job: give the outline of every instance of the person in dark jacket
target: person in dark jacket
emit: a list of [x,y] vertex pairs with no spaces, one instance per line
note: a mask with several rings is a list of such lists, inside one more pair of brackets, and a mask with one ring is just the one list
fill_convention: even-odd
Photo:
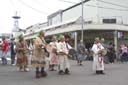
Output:
[[15,48],[15,41],[14,40],[16,39],[12,38],[11,41],[11,47],[10,45],[11,51],[11,64],[14,65],[15,65],[15,57],[16,53]]
[[78,55],[77,58],[78,56],[77,60],[77,64],[81,66],[83,61],[84,61],[85,55],[86,54],[85,45],[84,45],[82,40],[80,40],[80,42],[77,47],[77,51]]
[[112,63],[114,63],[115,57],[116,59],[115,50],[115,46],[114,48],[115,45],[111,42],[109,43],[108,52],[109,62]]

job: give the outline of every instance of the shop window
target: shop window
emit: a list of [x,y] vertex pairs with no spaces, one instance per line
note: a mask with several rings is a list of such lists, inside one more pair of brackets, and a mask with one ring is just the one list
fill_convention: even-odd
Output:
[[116,19],[103,19],[103,23],[116,23]]

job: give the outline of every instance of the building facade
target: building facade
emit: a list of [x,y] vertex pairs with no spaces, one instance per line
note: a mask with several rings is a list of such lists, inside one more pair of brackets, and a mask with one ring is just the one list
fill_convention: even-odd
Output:
[[[28,36],[28,40],[29,38],[33,38],[36,33],[42,30],[45,30],[46,32],[46,36],[50,36],[61,33],[70,33],[75,40],[74,41],[75,49],[77,44],[77,43],[81,38],[81,30],[84,30],[84,41],[87,43],[93,43],[94,38],[97,36],[104,37],[107,41],[111,41],[115,43],[117,49],[117,40],[119,43],[123,40],[118,38],[122,38],[122,35],[127,41],[128,21],[128,12],[127,8],[128,1],[126,0],[125,1],[119,0],[111,0],[112,1],[104,0],[83,0],[83,5],[82,7],[82,2],[76,4],[63,10],[60,10],[52,14],[47,17],[47,25],[46,27],[42,27],[38,30],[37,31],[38,26],[35,26],[35,28],[31,27],[30,28],[35,30],[34,33],[30,33],[25,35]],[[82,26],[82,20],[84,21],[83,24],[83,29]],[[82,10],[83,12],[83,19],[82,16]],[[108,37],[109,36],[111,37]]]
[[25,39],[30,39],[36,37],[38,32],[43,29],[43,28],[48,26],[48,23],[46,22],[42,23],[40,23],[33,25],[32,25],[26,28],[26,30],[24,34]]
[[[104,0],[84,0],[86,1],[82,0],[84,1],[83,5],[84,4],[83,10],[84,10],[83,16],[85,21],[90,21],[94,23],[111,23],[114,22],[112,23],[123,24],[128,24],[128,11],[127,9],[128,7],[124,7],[127,6],[128,1],[124,0],[126,1],[118,0],[118,3],[117,0],[110,0],[112,1]],[[81,3],[79,3],[75,5],[64,10],[61,10],[52,14],[48,16],[48,21],[49,25],[57,24],[58,23],[68,21],[72,19],[81,17],[82,16],[81,12],[82,14],[82,8]],[[105,21],[106,19],[106,22]],[[108,19],[108,22],[107,21]]]

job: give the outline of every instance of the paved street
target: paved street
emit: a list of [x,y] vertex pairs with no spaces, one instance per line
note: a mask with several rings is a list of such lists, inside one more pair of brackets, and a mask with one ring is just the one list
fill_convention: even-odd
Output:
[[58,76],[56,71],[54,72],[48,72],[48,76],[46,78],[36,79],[35,78],[34,69],[31,68],[30,70],[32,71],[28,72],[18,72],[16,66],[12,66],[8,65],[4,66],[0,65],[0,85],[127,85],[128,83],[128,66],[127,62],[126,64],[115,63],[117,64],[109,64],[105,65],[106,67],[106,72],[105,70],[106,75],[97,75],[93,74],[91,64],[92,66],[92,62],[90,61],[86,61],[83,66],[77,66],[76,63],[77,62],[71,61],[72,66],[71,71],[71,75],[65,75],[63,76],[59,75]]

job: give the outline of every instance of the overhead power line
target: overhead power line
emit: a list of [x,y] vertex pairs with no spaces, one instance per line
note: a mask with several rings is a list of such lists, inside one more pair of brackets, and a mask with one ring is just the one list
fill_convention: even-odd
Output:
[[13,1],[11,0],[9,0],[11,4],[14,9],[18,9],[15,5]]
[[113,5],[116,6],[118,6],[124,8],[128,8],[128,6],[121,5],[114,3],[101,0],[97,0],[100,2]]
[[32,0],[35,2],[40,5],[43,5],[37,0]]
[[98,6],[92,5],[86,5],[84,6],[96,7],[103,9],[108,9],[121,11],[128,11],[128,9],[121,9],[109,7]]
[[42,7],[42,6],[48,10],[50,9],[47,5],[47,7],[42,4],[42,3],[37,0],[33,0],[35,3]]
[[33,0],[34,2],[41,6],[42,6],[42,3],[37,0]]
[[[118,10],[118,11],[128,11],[128,9],[118,9],[118,8],[113,8],[113,7],[103,7],[103,6],[95,6],[95,5],[84,4],[84,6],[97,7],[102,9],[111,9],[111,10]],[[72,4],[78,4],[76,2],[71,2],[66,0],[59,0],[59,1],[63,1],[63,2],[72,3]],[[118,4],[113,4],[113,5],[118,5]],[[101,0],[98,0],[98,1],[101,1]],[[104,3],[106,3],[105,1]],[[110,2],[108,2],[110,4]],[[111,3],[112,4],[112,3]]]
[[65,0],[58,0],[60,1],[73,4],[76,4],[76,2],[69,1]]
[[21,0],[18,0],[20,3],[29,8],[37,12],[42,13],[47,15],[48,13],[37,9],[27,4]]

